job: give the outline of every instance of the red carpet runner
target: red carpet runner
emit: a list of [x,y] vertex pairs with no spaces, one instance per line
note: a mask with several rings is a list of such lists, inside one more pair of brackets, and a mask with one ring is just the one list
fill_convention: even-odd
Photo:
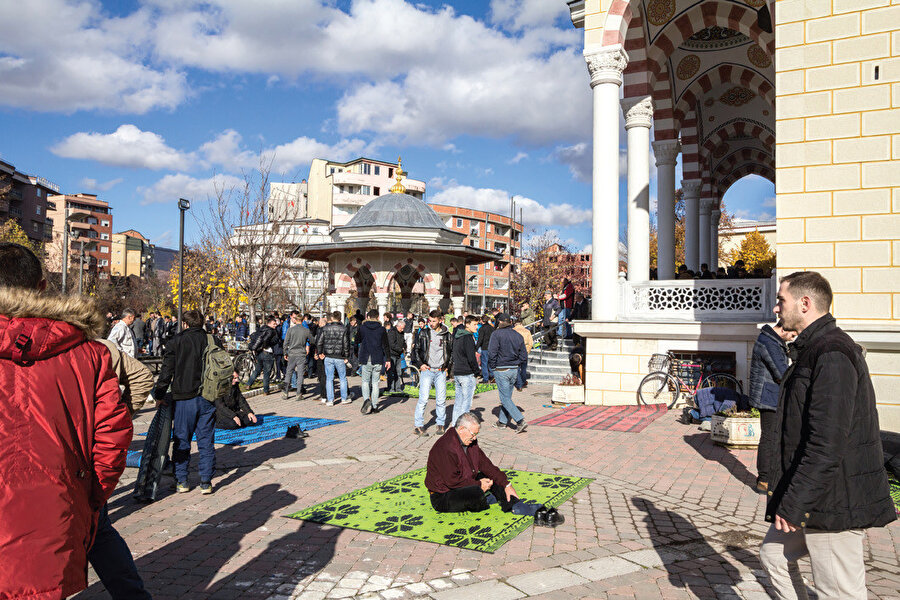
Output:
[[645,406],[573,406],[529,422],[530,425],[536,425],[625,432],[639,432],[646,428],[649,424],[668,411],[664,404]]

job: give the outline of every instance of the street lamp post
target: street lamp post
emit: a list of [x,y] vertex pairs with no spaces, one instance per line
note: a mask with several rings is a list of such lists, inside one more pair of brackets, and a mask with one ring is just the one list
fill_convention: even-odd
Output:
[[61,278],[61,286],[63,295],[67,294],[67,277],[68,265],[69,243],[69,208],[64,198],[63,215],[63,244],[62,255]]
[[178,207],[180,211],[179,255],[178,301],[177,331],[181,333],[182,323],[183,288],[184,246],[184,225],[185,213],[190,207],[190,201],[181,197],[178,201]]
[[79,237],[80,250],[79,265],[79,277],[78,294],[81,295],[83,294],[83,283],[84,261],[85,256],[84,245],[84,240]]

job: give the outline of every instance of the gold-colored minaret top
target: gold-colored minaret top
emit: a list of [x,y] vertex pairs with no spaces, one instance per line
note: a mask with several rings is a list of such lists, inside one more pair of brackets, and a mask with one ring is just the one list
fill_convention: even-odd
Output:
[[398,193],[402,194],[406,192],[406,188],[401,183],[402,178],[406,176],[406,173],[402,169],[402,161],[401,157],[398,157],[398,166],[395,172],[396,183],[390,188],[390,192],[394,193]]

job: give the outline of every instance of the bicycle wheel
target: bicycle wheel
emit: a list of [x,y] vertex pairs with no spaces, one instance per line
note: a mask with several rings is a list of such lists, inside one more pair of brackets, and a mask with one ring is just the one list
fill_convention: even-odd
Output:
[[661,372],[653,372],[644,377],[640,384],[637,391],[638,403],[646,405],[664,404],[669,408],[674,407],[678,400],[680,395],[680,387],[676,379],[667,373]]
[[240,355],[235,361],[235,369],[238,373],[240,378],[243,380],[247,380],[255,367],[256,362],[251,353],[247,352]]
[[717,387],[730,389],[743,394],[742,383],[735,377],[726,373],[714,373],[703,379],[699,388],[703,389]]

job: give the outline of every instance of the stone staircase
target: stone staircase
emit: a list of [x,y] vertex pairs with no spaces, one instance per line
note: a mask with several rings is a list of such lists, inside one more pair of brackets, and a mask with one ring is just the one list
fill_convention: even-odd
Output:
[[529,383],[542,383],[557,384],[567,375],[571,372],[569,357],[573,347],[572,340],[559,340],[555,351],[539,348],[533,349],[528,356]]

